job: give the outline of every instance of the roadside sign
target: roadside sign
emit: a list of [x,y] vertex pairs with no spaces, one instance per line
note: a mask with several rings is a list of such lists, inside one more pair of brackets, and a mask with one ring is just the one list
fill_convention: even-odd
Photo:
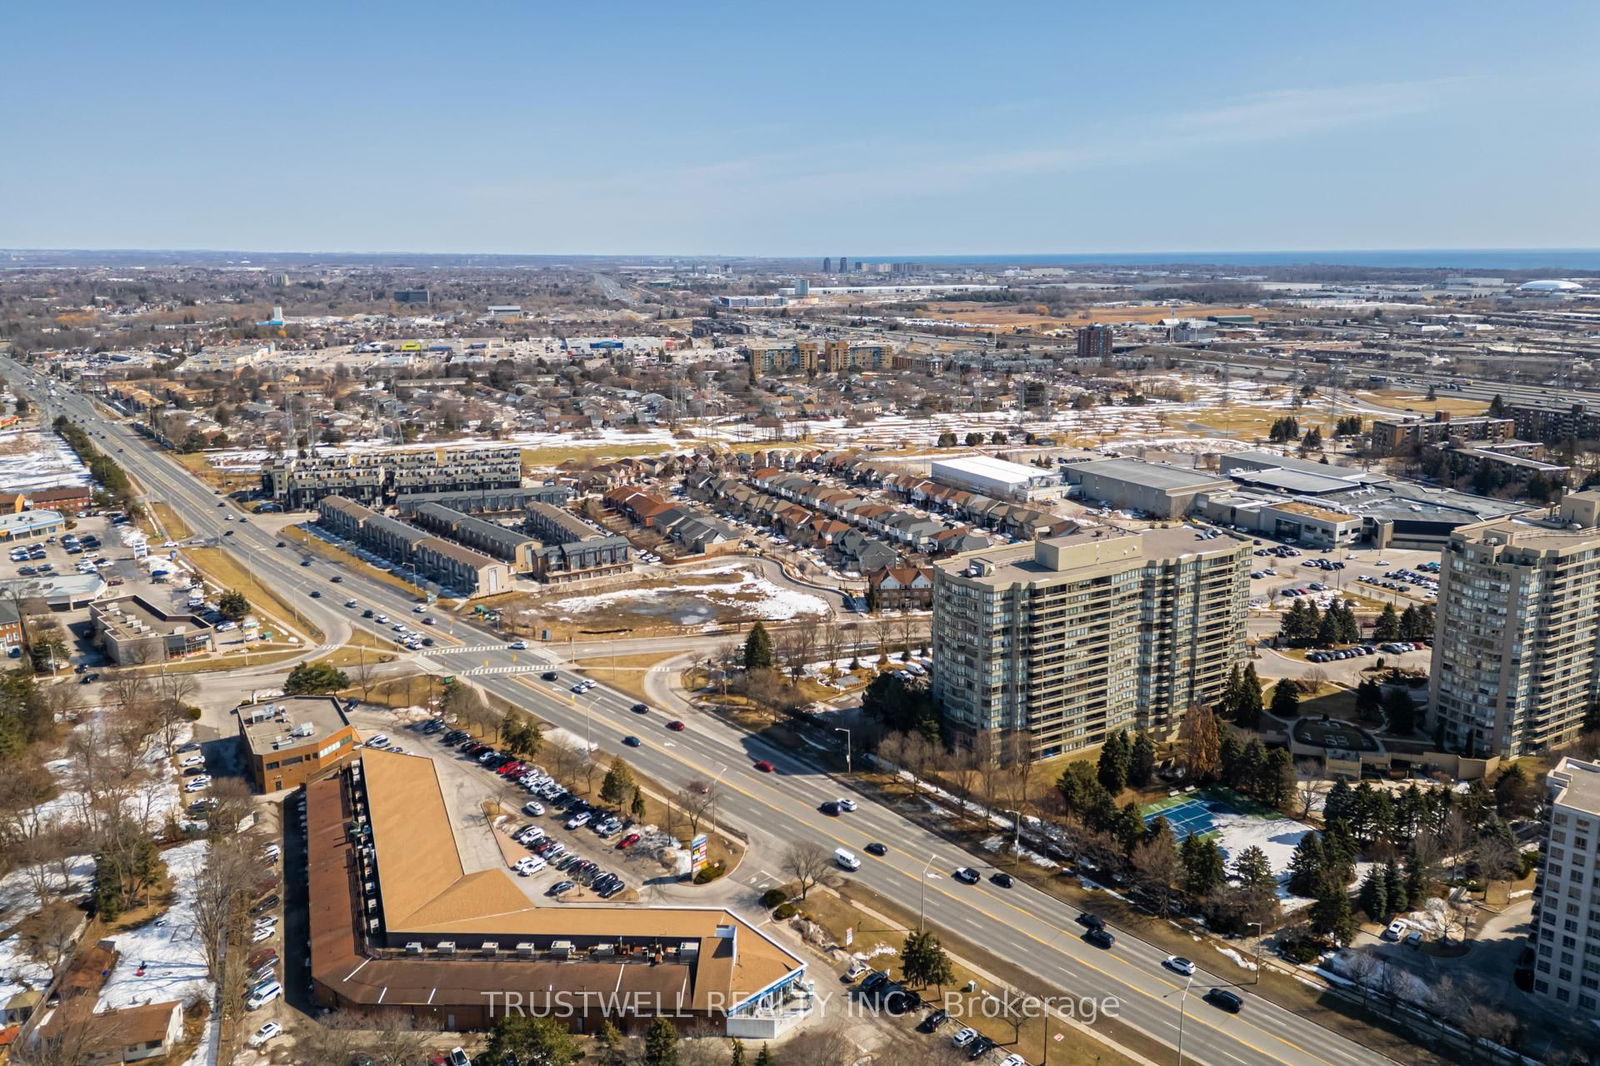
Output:
[[703,833],[693,837],[690,847],[691,871],[696,872],[708,862],[708,836]]

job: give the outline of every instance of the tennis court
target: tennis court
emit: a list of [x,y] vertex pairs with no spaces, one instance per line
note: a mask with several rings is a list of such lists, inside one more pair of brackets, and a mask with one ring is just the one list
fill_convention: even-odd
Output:
[[1223,815],[1241,815],[1245,813],[1228,803],[1214,796],[1198,792],[1192,792],[1147,806],[1141,813],[1147,827],[1157,818],[1165,818],[1180,843],[1190,835],[1197,835],[1204,839],[1217,835],[1219,831],[1216,818]]

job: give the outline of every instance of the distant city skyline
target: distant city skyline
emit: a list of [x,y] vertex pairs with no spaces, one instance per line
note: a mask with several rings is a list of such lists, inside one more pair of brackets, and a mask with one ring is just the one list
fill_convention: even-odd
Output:
[[16,41],[0,135],[22,150],[0,174],[0,247],[309,250],[380,253],[833,256],[842,248],[895,248],[894,257],[1068,255],[1107,257],[1282,251],[1600,249],[1600,211],[1589,192],[1600,140],[1587,135],[1600,91],[1591,52],[1600,7],[1564,0],[1529,9],[1472,0],[1402,6],[1365,2],[1296,10],[1241,0],[1203,8],[1159,0],[1136,9],[1023,2],[986,18],[957,3],[777,6],[497,6],[471,1],[448,10],[407,0],[372,9],[285,0],[265,22],[251,9],[171,3],[135,8],[94,0],[70,7],[24,2],[0,11],[0,33]]

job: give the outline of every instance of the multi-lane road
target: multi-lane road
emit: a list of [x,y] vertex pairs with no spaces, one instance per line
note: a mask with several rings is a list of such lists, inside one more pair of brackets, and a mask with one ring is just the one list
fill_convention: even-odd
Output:
[[[666,714],[630,714],[631,698],[602,687],[575,698],[563,683],[541,682],[539,672],[560,665],[547,649],[513,652],[486,632],[458,623],[453,630],[460,646],[432,648],[429,658],[453,674],[487,666],[508,672],[473,672],[471,682],[606,750],[623,751],[640,771],[672,789],[694,779],[717,780],[722,798],[717,819],[752,836],[767,854],[780,853],[785,841],[810,840],[859,852],[869,840],[888,844],[887,857],[870,858],[851,876],[885,897],[925,912],[927,923],[1023,968],[1037,979],[1035,992],[1070,999],[1116,1000],[1121,1020],[1176,1050],[1181,1021],[1185,1060],[1210,1065],[1290,1063],[1299,1066],[1366,1066],[1382,1056],[1241,988],[1245,1005],[1238,1015],[1224,1014],[1200,1000],[1205,989],[1249,979],[1248,971],[1217,955],[1206,961],[1185,998],[1185,979],[1163,967],[1163,952],[1119,930],[1114,948],[1102,951],[1081,941],[1076,909],[1019,881],[1014,888],[962,885],[949,877],[953,868],[986,864],[864,795],[858,811],[834,819],[817,810],[821,801],[850,793],[851,787],[816,766],[707,716],[674,709],[689,725],[683,734],[665,730]],[[119,422],[105,418],[93,402],[62,387],[52,397],[47,382],[10,359],[0,358],[0,375],[27,390],[50,419],[61,412],[80,425],[142,485],[149,498],[168,504],[198,537],[214,537],[262,582],[290,598],[337,644],[355,626],[387,636],[385,628],[337,606],[347,597],[401,620],[416,603],[403,592],[350,569],[339,586],[328,581],[337,569],[322,561],[303,568],[298,548],[277,548],[277,538],[258,524],[224,520],[235,508],[200,481]],[[624,750],[619,742],[626,733],[642,737],[642,747]],[[754,769],[760,759],[775,765],[771,774]]]

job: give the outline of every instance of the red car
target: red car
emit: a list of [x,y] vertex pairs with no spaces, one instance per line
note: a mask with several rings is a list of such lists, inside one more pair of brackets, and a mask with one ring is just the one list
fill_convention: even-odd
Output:
[[521,762],[510,762],[499,768],[496,772],[501,775],[509,777],[525,771],[526,767]]
[[679,732],[684,731],[686,727],[684,722],[675,720],[667,723],[666,727],[670,730]]
[[620,850],[626,849],[634,845],[641,839],[641,834],[636,833],[630,833],[622,838],[616,846]]
[[774,765],[769,761],[764,760],[754,763],[755,770],[765,773],[773,772],[775,769]]

